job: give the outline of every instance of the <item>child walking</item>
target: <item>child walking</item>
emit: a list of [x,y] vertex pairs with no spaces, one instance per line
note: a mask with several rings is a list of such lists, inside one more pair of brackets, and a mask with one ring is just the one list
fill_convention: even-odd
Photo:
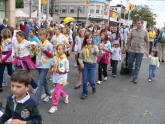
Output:
[[92,34],[88,33],[90,34],[86,34],[83,42],[81,52],[78,60],[80,64],[82,70],[83,84],[83,90],[82,94],[81,99],[85,99],[88,95],[88,91],[87,82],[88,82],[88,80],[91,85],[93,93],[97,92],[96,91],[95,75],[96,71],[96,66],[97,56],[99,53],[98,47],[93,43]]
[[115,78],[117,75],[117,71],[118,61],[122,60],[121,59],[121,52],[119,40],[114,40],[113,44],[112,53],[112,76]]
[[156,73],[156,69],[159,68],[159,61],[158,54],[157,50],[153,49],[151,53],[151,55],[149,55],[150,60],[149,69],[149,79],[148,77],[149,84],[151,82],[154,77],[155,79]]
[[64,87],[67,83],[67,77],[69,70],[69,62],[66,55],[65,54],[65,48],[64,44],[59,44],[59,46],[58,44],[56,48],[57,50],[58,56],[55,56],[52,62],[52,66],[51,69],[53,73],[53,82],[55,85],[54,93],[53,98],[53,102],[52,106],[49,110],[49,113],[55,113],[57,110],[58,105],[60,98],[61,95],[64,99],[64,103],[69,103],[69,101],[68,97],[69,97],[63,90],[63,85]]
[[78,81],[76,85],[74,87],[75,89],[79,89],[82,85],[82,70],[80,66],[80,62],[79,64],[78,60],[81,50],[84,38],[84,33],[86,33],[82,30],[79,30],[78,35],[77,37],[76,35],[75,41],[75,45],[74,49],[75,59],[77,63],[78,67]]
[[11,39],[12,35],[9,29],[3,29],[1,33],[2,39],[2,43],[0,49],[0,92],[2,92],[3,91],[2,86],[3,76],[5,68],[6,67],[7,67],[7,71],[10,76],[12,73],[12,65],[13,57],[11,56],[12,54],[12,41]]
[[36,67],[39,73],[39,78],[37,91],[35,95],[35,102],[36,100],[37,104],[39,104],[41,97],[43,87],[45,89],[46,97],[44,99],[45,102],[48,102],[51,97],[51,95],[48,85],[46,77],[51,65],[50,63],[52,58],[53,58],[53,51],[54,53],[53,45],[47,40],[48,34],[47,30],[42,28],[40,30],[39,28],[38,34],[40,41],[40,42],[36,48],[37,49],[36,62]]
[[[16,33],[16,37],[18,42],[17,46],[16,46],[14,51],[17,53],[14,53],[14,61],[13,63],[15,67],[15,70],[21,69],[30,70],[34,70],[35,68],[35,64],[32,62],[31,58],[32,54],[31,52],[32,48],[31,47],[30,42],[25,39],[25,35],[24,32],[20,31]],[[31,83],[33,90],[34,94],[35,93],[37,89],[37,85],[33,78],[32,77]]]
[[111,51],[111,44],[109,40],[108,41],[108,36],[106,32],[102,32],[101,35],[101,39],[99,45],[99,49],[101,50],[102,54],[102,56],[98,58],[98,59],[97,63],[99,64],[98,71],[98,79],[97,84],[101,84],[102,82],[102,73],[104,77],[104,81],[108,80],[107,79],[107,66],[109,63],[109,56],[111,55],[109,55]]
[[40,124],[42,123],[42,119],[38,108],[34,100],[33,100],[28,92],[29,88],[30,90],[31,75],[29,71],[21,69],[19,69],[14,72],[11,77],[11,89],[12,95],[9,96],[7,100],[5,112],[0,118],[0,124],[3,124],[10,119],[10,124],[30,124],[34,123],[36,124]]

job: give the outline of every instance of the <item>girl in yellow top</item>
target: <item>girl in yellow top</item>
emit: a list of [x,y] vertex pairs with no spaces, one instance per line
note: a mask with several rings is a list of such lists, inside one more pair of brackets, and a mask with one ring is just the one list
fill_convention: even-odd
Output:
[[150,47],[149,54],[151,54],[152,49],[154,41],[154,40],[156,37],[156,31],[155,33],[154,28],[153,28],[149,31],[148,35],[149,33],[149,37]]

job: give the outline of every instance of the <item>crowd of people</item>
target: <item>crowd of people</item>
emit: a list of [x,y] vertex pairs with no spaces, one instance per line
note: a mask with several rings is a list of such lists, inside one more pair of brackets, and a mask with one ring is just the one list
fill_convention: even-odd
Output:
[[[49,25],[46,20],[41,26],[38,21],[34,23],[31,19],[29,21],[15,27],[8,26],[8,19],[4,19],[3,23],[0,27],[1,36],[0,38],[1,42],[0,53],[0,92],[3,92],[3,86],[7,86],[7,79],[9,74],[11,77],[11,87],[12,95],[8,98],[5,112],[0,119],[0,124],[2,124],[6,121],[11,118],[11,124],[30,124],[34,123],[39,124],[41,123],[41,117],[36,106],[40,104],[43,87],[46,95],[42,101],[47,102],[52,98],[52,106],[49,110],[49,113],[55,113],[58,109],[58,105],[61,95],[63,98],[65,104],[69,103],[69,95],[62,88],[69,82],[67,81],[69,70],[69,56],[74,53],[75,59],[75,63],[78,68],[78,77],[77,84],[73,87],[76,89],[82,88],[82,94],[80,98],[83,100],[87,98],[88,94],[88,85],[90,85],[94,94],[96,91],[96,84],[100,85],[104,81],[108,80],[107,70],[112,70],[112,77],[116,78],[119,73],[118,71],[118,63],[126,56],[126,62],[128,73],[132,78],[132,82],[137,85],[138,81],[138,76],[144,54],[148,56],[150,60],[149,67],[149,75],[148,80],[150,84],[156,74],[156,70],[159,66],[159,61],[164,62],[165,46],[165,28],[164,28],[158,32],[153,28],[148,32],[143,27],[143,20],[138,20],[136,26],[130,28],[124,24],[120,27],[117,25],[108,27],[106,24],[98,25],[92,23],[88,26],[78,25],[71,23],[64,25],[62,21],[60,24],[54,24],[52,20]],[[52,83],[55,85],[54,89],[53,98],[50,92],[47,80],[47,76],[50,71]],[[34,79],[30,72],[32,70],[37,70],[39,75],[37,82]],[[30,84],[35,95],[33,101],[28,92]],[[95,82],[96,71],[98,68],[98,80]]]

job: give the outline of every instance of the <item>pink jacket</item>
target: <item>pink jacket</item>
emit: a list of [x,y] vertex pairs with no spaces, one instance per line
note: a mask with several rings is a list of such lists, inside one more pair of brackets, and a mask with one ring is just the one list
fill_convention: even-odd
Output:
[[[99,64],[100,63],[101,59],[104,64],[109,64],[109,57],[110,57],[110,54],[107,52],[103,54],[103,56],[100,57],[98,57],[97,62]],[[102,59],[103,59],[103,60]]]

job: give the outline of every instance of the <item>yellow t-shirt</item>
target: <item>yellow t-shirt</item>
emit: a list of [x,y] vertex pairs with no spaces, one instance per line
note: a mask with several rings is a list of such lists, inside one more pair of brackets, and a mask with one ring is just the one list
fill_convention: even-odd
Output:
[[154,31],[152,32],[151,30],[149,33],[149,41],[152,42],[153,42],[156,37],[156,32]]

